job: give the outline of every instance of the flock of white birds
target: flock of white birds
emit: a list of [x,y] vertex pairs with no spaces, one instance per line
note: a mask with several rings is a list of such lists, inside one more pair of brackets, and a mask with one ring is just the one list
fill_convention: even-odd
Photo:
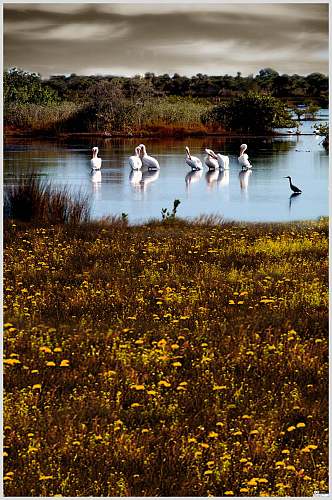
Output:
[[[143,167],[153,171],[159,170],[160,166],[157,159],[147,154],[145,144],[141,144],[135,148],[135,154],[129,157],[129,164],[132,170],[139,170]],[[225,170],[229,169],[229,157],[215,152],[211,149],[204,149],[207,154],[204,160],[205,165],[211,170],[221,169]],[[185,161],[187,165],[194,171],[203,169],[202,161],[196,156],[192,156],[188,147],[185,147],[186,155]],[[248,156],[245,152],[247,148],[247,144],[242,144],[240,147],[240,154],[238,158],[239,163],[244,170],[252,167],[249,161]],[[100,170],[102,161],[100,157],[98,157],[98,147],[93,147],[92,150],[93,155],[91,161],[91,166],[92,170]]]
[[[147,154],[146,148],[145,144],[141,144],[135,148],[135,154],[129,157],[129,164],[133,173],[141,170],[142,167],[146,169],[150,172],[157,172],[161,169],[157,159]],[[206,155],[204,159],[204,162],[210,172],[219,170],[222,171],[227,171],[229,168],[229,157],[215,152],[211,149],[205,148]],[[190,167],[193,172],[200,171],[204,168],[200,158],[191,155],[189,147],[187,145],[185,148],[186,153],[185,162]],[[246,172],[249,174],[252,167],[247,154],[244,152],[248,149],[246,144],[242,144],[240,147],[240,154],[238,158],[238,161],[242,169],[242,173]],[[96,173],[101,170],[102,159],[98,155],[98,147],[93,147],[92,150],[93,155],[91,161],[91,165],[92,171]],[[289,180],[290,189],[296,194],[300,194],[302,191],[291,182],[291,176],[286,176]],[[240,175],[240,181],[242,176],[244,175]]]

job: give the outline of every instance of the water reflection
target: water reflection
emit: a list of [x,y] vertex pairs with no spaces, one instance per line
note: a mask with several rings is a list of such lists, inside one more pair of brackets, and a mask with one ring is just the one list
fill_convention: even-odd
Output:
[[241,170],[239,173],[240,188],[242,192],[247,192],[249,181],[249,179],[252,173],[252,170],[250,169],[246,169],[248,170]]
[[192,170],[187,173],[185,177],[185,182],[187,190],[188,191],[189,191],[190,185],[199,181],[201,178],[203,174],[203,170]]
[[205,177],[208,189],[210,190],[215,189],[217,185],[218,179],[220,173],[219,169],[215,169],[217,170],[208,170],[210,171],[206,172]]
[[143,175],[141,170],[133,169],[130,172],[129,176],[129,180],[130,184],[136,188],[140,186],[140,183],[142,179],[142,175]]
[[229,184],[230,173],[228,169],[226,170],[221,170],[219,171],[219,175],[217,181],[218,185],[222,187],[230,185]]
[[292,203],[295,201],[293,200],[302,194],[300,193],[293,193],[289,198],[289,213],[291,213],[291,209]]
[[154,182],[158,179],[160,174],[160,170],[155,170],[157,171],[143,171],[142,176],[142,178],[140,182],[141,187],[143,191],[146,191],[148,185]]
[[97,199],[100,199],[100,194],[102,178],[100,170],[91,170],[91,171],[90,175],[92,184],[93,192],[96,196]]

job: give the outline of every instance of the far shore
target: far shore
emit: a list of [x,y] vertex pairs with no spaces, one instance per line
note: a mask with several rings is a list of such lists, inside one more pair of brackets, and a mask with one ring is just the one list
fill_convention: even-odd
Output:
[[42,139],[54,138],[59,139],[75,137],[80,138],[88,137],[113,138],[145,138],[149,137],[158,138],[167,138],[171,137],[175,138],[194,137],[219,136],[220,137],[239,138],[243,137],[254,138],[259,138],[290,135],[316,135],[313,133],[279,132],[273,131],[267,132],[263,135],[259,135],[247,133],[216,131],[188,130],[180,129],[145,131],[129,133],[119,132],[59,132],[57,133],[48,131],[32,130],[26,130],[12,129],[5,127],[4,130],[4,137],[16,137]]

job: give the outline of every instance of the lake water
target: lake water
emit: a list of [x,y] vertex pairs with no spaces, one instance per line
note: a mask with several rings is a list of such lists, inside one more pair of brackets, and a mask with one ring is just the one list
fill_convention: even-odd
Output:
[[[328,214],[328,155],[321,144],[322,137],[311,135],[286,135],[278,137],[252,138],[220,138],[216,137],[177,139],[102,139],[90,138],[65,140],[35,140],[18,138],[4,139],[4,184],[11,184],[16,174],[33,172],[58,186],[69,185],[75,191],[81,190],[91,195],[92,218],[127,213],[130,223],[141,223],[150,218],[161,218],[161,208],[172,209],[175,198],[181,201],[177,212],[179,216],[188,218],[206,214],[216,214],[230,220],[245,221],[283,221],[312,219]],[[190,147],[191,153],[203,160],[205,156],[204,149],[207,147],[230,156],[230,167],[228,172],[209,172],[205,166],[202,172],[191,173],[190,169],[185,163],[185,145]],[[141,142],[145,143],[148,154],[157,157],[161,167],[159,173],[149,173],[143,169],[142,180],[139,174],[132,174],[128,162],[128,157],[133,154],[134,147]],[[252,166],[252,171],[242,173],[238,163],[239,147],[242,142],[248,143],[248,153]],[[92,174],[90,170],[91,146],[99,145],[99,154],[103,159],[101,173]],[[292,198],[286,175],[292,176],[292,182],[303,191],[301,195]],[[303,122],[300,129],[304,133],[312,133],[313,122]],[[328,121],[328,110],[323,110],[324,115]]]

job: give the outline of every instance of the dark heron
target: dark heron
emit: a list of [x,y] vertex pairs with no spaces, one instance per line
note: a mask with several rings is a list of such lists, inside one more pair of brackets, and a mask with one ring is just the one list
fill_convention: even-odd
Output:
[[293,192],[299,194],[303,192],[291,182],[291,177],[289,176],[284,177],[289,179],[290,188]]

